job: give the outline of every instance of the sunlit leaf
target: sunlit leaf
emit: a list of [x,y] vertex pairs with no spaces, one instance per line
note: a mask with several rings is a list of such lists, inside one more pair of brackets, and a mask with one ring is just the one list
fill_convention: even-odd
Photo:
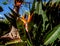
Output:
[[52,30],[53,31],[48,34],[47,35],[46,39],[44,41],[44,45],[46,45],[50,44],[56,40],[60,35],[60,25],[57,26]]
[[60,0],[52,0],[52,3],[56,3],[54,2],[59,3],[60,1]]
[[[20,42],[20,40],[14,40],[16,41],[11,41],[4,44],[6,45],[18,43]],[[23,41],[21,41],[21,42],[22,42]]]
[[27,40],[28,46],[32,46],[32,45],[28,39]]
[[56,3],[57,4],[59,4],[60,0],[52,0],[49,2],[50,6],[54,7],[52,6]]
[[49,20],[48,19],[46,15],[46,11],[43,11],[42,6],[42,2],[36,2],[36,12],[38,15],[42,15],[43,21],[43,26],[42,24],[43,28],[43,31],[42,32],[46,31],[45,30],[45,22]]

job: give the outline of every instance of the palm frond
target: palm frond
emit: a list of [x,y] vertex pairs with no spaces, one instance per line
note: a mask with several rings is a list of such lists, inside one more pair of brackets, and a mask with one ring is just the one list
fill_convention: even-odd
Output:
[[19,17],[19,13],[18,15],[14,10],[9,7],[8,7],[11,11],[14,16]]

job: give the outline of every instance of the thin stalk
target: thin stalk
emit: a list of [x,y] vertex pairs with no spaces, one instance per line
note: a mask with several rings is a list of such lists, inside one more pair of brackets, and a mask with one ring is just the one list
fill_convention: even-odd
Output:
[[25,27],[26,31],[28,39],[29,39],[31,44],[32,44],[32,42],[30,34],[28,31],[28,24],[26,22]]

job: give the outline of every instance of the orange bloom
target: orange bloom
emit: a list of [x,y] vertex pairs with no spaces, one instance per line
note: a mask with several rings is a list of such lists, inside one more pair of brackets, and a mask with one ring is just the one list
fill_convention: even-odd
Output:
[[22,16],[22,18],[20,18],[21,22],[22,20],[25,26],[26,32],[28,32],[28,23],[31,21],[33,14],[34,13],[28,15],[28,19],[25,18],[25,16]]
[[28,19],[25,18],[25,16],[21,16],[23,17],[19,19],[22,21],[24,22],[22,23],[29,23],[31,21],[33,14],[34,13],[28,15]]
[[23,2],[18,0],[15,0],[15,4],[16,6],[20,6]]

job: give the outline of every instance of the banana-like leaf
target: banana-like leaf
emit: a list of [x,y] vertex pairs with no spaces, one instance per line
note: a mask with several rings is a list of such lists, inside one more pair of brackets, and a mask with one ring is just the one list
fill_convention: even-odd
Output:
[[36,1],[35,6],[36,11],[35,12],[40,15],[41,13],[42,15],[42,2],[37,2]]
[[39,11],[40,13],[39,7],[39,3],[37,3],[37,6],[36,13],[40,14]]
[[48,25],[45,25],[46,21],[48,21],[48,19],[46,15],[46,12],[42,11],[43,23],[43,31],[42,32],[46,31],[45,30],[45,27]]
[[51,0],[49,3],[52,8],[55,3],[57,4],[55,5],[59,4],[60,0]]
[[60,41],[60,34],[58,38]]
[[60,0],[52,0],[52,3],[56,3],[54,2],[59,3],[60,1]]
[[36,11],[35,12],[40,15],[41,13],[43,20],[43,26],[42,24],[43,28],[43,31],[42,32],[46,31],[45,30],[45,22],[49,20],[48,19],[46,15],[46,11],[43,11],[42,6],[42,2],[36,2]]
[[53,32],[48,33],[46,36],[45,40],[44,41],[44,45],[47,45],[53,43],[60,35],[60,25],[58,25],[51,31]]
[[27,40],[28,46],[32,46],[33,45],[29,42],[28,38]]

